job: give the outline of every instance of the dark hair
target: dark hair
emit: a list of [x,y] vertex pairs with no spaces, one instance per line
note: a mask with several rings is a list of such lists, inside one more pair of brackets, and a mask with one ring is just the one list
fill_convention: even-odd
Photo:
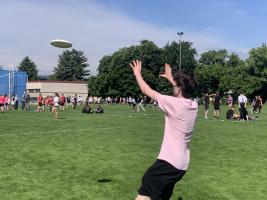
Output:
[[174,77],[174,81],[175,81],[177,86],[181,89],[182,96],[185,98],[191,98],[193,95],[195,87],[194,81],[187,75],[181,72],[178,72]]

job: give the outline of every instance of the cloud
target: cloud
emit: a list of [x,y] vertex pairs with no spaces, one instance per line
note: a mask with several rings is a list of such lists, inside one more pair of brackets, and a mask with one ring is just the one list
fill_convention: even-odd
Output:
[[[76,1],[60,1],[56,3],[53,1],[44,2],[28,1],[20,1],[6,1],[0,9],[0,21],[1,27],[0,38],[0,65],[14,64],[16,67],[25,56],[29,56],[37,65],[41,74],[50,74],[57,64],[58,56],[63,50],[52,47],[49,43],[52,39],[59,38],[65,39],[71,41],[75,49],[84,51],[90,65],[90,70],[95,73],[100,59],[105,55],[110,54],[122,47],[138,44],[143,39],[148,39],[153,41],[160,47],[164,45],[169,41],[178,40],[176,30],[185,30],[185,27],[162,27],[134,19],[103,6],[94,2]],[[219,36],[213,35],[211,31],[203,29],[197,32],[188,30],[182,39],[194,42],[194,47],[201,52],[214,48],[233,48],[224,41]]]

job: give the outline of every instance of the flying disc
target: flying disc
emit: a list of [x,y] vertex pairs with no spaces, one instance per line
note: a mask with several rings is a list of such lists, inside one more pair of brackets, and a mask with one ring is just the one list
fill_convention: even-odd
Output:
[[72,44],[69,42],[65,40],[60,39],[56,39],[54,40],[53,40],[49,43],[53,46],[59,48],[68,48],[72,47]]

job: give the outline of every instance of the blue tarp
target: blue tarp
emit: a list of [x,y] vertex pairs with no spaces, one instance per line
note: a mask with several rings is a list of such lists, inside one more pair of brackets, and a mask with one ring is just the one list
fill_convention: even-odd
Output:
[[[26,90],[27,77],[27,73],[22,71],[13,71],[14,75],[13,78],[14,76],[13,84],[14,82],[13,88],[11,88],[12,92],[12,95],[17,95],[19,99],[21,98],[23,94]],[[3,94],[9,94],[9,71],[7,70],[0,70],[0,93]]]

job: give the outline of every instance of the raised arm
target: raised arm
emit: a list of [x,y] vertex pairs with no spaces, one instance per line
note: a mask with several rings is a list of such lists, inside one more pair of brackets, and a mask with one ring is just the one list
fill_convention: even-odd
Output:
[[165,71],[162,75],[161,73],[160,76],[165,78],[170,82],[173,87],[177,86],[176,85],[176,84],[173,78],[172,71],[172,70],[169,64],[165,63]]
[[141,73],[142,64],[141,61],[137,60],[135,60],[129,65],[132,67],[134,75],[135,75],[137,82],[143,94],[147,95],[149,97],[155,101],[157,101],[156,99],[156,95],[159,93],[152,89],[150,87],[144,80]]

